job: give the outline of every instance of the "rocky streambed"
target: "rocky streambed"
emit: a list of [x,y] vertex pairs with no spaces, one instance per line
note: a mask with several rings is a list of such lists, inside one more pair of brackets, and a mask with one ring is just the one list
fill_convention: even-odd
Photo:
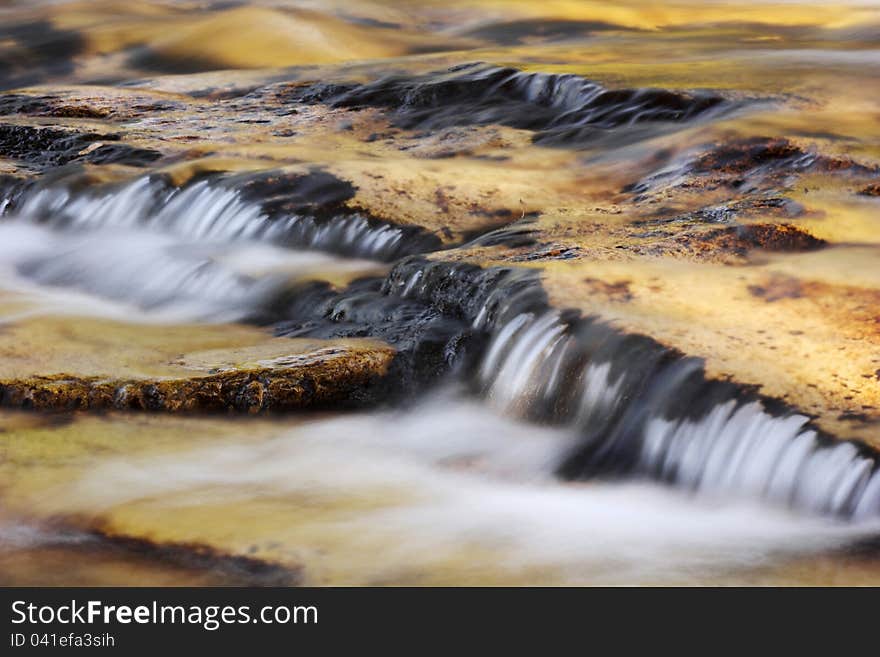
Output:
[[[157,3],[152,14],[109,2],[11,6],[0,60],[10,63],[0,81],[0,401],[3,405],[0,561],[6,583],[872,583],[880,576],[874,551],[880,515],[880,263],[877,187],[880,176],[875,11],[860,5],[833,12],[816,5],[693,6],[657,12],[634,2],[618,6],[505,3],[402,4],[357,2],[355,15],[331,3],[321,11],[291,3],[194,9]],[[36,562],[58,564],[41,575]]]

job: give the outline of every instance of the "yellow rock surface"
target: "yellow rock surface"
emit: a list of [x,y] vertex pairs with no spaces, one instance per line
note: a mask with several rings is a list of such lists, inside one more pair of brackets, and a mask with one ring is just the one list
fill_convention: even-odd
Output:
[[385,374],[395,351],[377,341],[363,340],[321,341],[269,337],[258,329],[235,326],[143,326],[92,319],[42,317],[5,326],[0,336],[0,395],[7,406],[43,409],[98,409],[113,408],[176,411],[236,410],[254,412],[270,409],[298,408],[346,401],[351,394],[377,381]]

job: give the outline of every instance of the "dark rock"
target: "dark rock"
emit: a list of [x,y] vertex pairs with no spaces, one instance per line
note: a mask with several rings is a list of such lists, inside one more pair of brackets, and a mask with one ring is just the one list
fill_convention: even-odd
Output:
[[743,254],[752,249],[760,249],[779,252],[800,252],[817,250],[827,246],[827,242],[811,235],[802,229],[789,224],[769,224],[764,223],[737,226],[720,229],[703,236],[703,240],[712,243],[720,248]]
[[326,102],[338,107],[380,107],[392,109],[394,125],[410,129],[438,129],[454,126],[495,123],[535,131],[535,142],[556,145],[577,144],[592,138],[596,130],[608,130],[621,126],[649,122],[679,122],[689,120],[726,103],[721,96],[704,93],[682,93],[659,89],[607,89],[598,84],[574,75],[527,73],[511,68],[494,67],[483,64],[468,64],[443,72],[412,76],[391,76],[363,85],[318,85],[300,91],[296,99],[300,102]]
[[88,148],[98,142],[119,142],[119,135],[111,134],[84,133],[71,130],[10,124],[0,124],[0,156],[24,161],[30,164],[45,167],[59,166],[75,161],[84,161],[98,164],[117,163],[135,166],[145,166],[160,158],[162,154],[157,151],[139,148],[121,143],[102,144],[96,148]]

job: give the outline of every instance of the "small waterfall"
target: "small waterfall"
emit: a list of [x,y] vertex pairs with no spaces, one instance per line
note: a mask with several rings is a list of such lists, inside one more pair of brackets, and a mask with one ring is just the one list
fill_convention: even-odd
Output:
[[[250,240],[262,241],[287,247],[325,251],[345,256],[382,261],[390,261],[411,253],[430,250],[439,245],[437,238],[413,226],[398,226],[373,220],[360,213],[345,212],[326,216],[312,216],[299,212],[277,213],[268,211],[258,202],[246,200],[240,191],[218,176],[198,181],[181,188],[170,187],[158,178],[146,176],[112,189],[75,191],[63,185],[45,187],[24,195],[18,202],[14,215],[20,218],[71,231],[123,228],[140,228],[193,240],[223,242]],[[0,206],[1,215],[6,203]]]
[[581,446],[571,454],[560,470],[567,476],[582,477],[622,472],[652,477],[696,492],[757,498],[811,512],[863,519],[880,515],[880,468],[875,457],[852,443],[827,439],[810,428],[808,418],[795,414],[773,415],[757,399],[749,399],[729,385],[705,381],[699,361],[674,356],[657,344],[651,349],[647,340],[633,340],[593,320],[570,320],[553,310],[542,313],[524,312],[496,325],[478,372],[478,382],[488,402],[506,412],[571,425],[584,437]]
[[276,220],[266,229],[265,234],[269,239],[286,245],[319,250],[328,250],[331,244],[333,252],[346,256],[368,258],[385,262],[393,260],[409,252],[413,244],[407,240],[407,232],[405,228],[386,224],[374,224],[361,214],[354,214],[335,217],[328,221],[320,222],[313,217],[294,215]]
[[[500,328],[496,337],[492,342],[480,369],[480,376],[486,386],[486,395],[490,402],[508,412],[534,404],[538,396],[553,396],[552,370],[560,365],[559,354],[564,353],[564,335],[566,328],[552,312],[536,318],[530,314],[521,314]],[[546,385],[532,386],[533,381],[540,381]]]
[[[371,265],[358,259],[389,262],[409,252],[434,249],[440,240],[416,227],[384,224],[362,214],[336,210],[343,195],[332,187],[341,183],[324,173],[285,177],[251,173],[235,177],[215,175],[181,187],[172,186],[160,176],[143,176],[121,185],[78,188],[64,184],[9,188],[0,209],[2,235],[23,240],[34,249],[12,249],[6,256],[12,271],[39,284],[76,288],[92,295],[123,302],[165,317],[187,320],[231,321],[235,320],[276,321],[280,318],[274,305],[295,280],[317,273],[336,270],[356,271]],[[261,198],[269,179],[274,195]],[[268,271],[253,271],[261,263],[268,266]],[[321,251],[351,259],[323,256]]]
[[873,458],[863,456],[852,443],[823,444],[815,432],[807,428],[807,418],[799,415],[776,417],[768,414],[758,402],[739,405],[731,401],[715,407],[704,419],[696,421],[673,421],[662,418],[651,419],[645,431],[637,469],[692,490],[709,493],[728,493],[764,499],[817,513],[864,518],[880,514],[880,473]]
[[460,125],[500,123],[511,127],[535,131],[535,142],[568,145],[591,140],[600,131],[646,124],[676,124],[729,109],[735,104],[716,94],[649,88],[610,89],[577,75],[530,72],[478,63],[472,63],[421,75],[393,75],[366,84],[332,85],[320,84],[298,91],[295,100],[302,102],[324,102],[343,107],[386,107],[392,110],[395,123],[404,128],[434,129]]
[[[356,213],[325,218],[297,213],[272,213],[218,179],[202,180],[182,188],[172,188],[146,176],[107,193],[77,192],[65,187],[38,188],[17,198],[7,226],[28,226],[51,233],[54,245],[16,262],[17,271],[40,283],[71,286],[148,308],[197,308],[196,318],[231,319],[253,317],[270,304],[285,309],[287,322],[278,333],[324,337],[375,335],[399,346],[411,359],[440,372],[458,357],[455,352],[478,336],[489,336],[477,362],[466,365],[485,401],[507,415],[572,427],[582,438],[558,469],[568,479],[636,473],[698,492],[758,498],[804,510],[860,519],[880,515],[880,471],[875,457],[853,443],[836,442],[818,434],[803,415],[770,413],[761,401],[730,384],[707,381],[700,361],[677,354],[645,337],[625,335],[593,319],[550,309],[535,272],[408,258],[399,262],[386,279],[368,280],[341,293],[319,287],[290,303],[289,289],[275,277],[253,277],[223,266],[205,243],[260,242],[320,249],[331,243],[336,252],[386,259],[397,257],[409,243],[405,228],[377,224]],[[180,237],[200,242],[200,250]]]
[[399,262],[389,275],[384,290],[388,294],[421,301],[468,320],[472,330],[490,335],[473,372],[476,388],[488,403],[505,414],[571,428],[581,439],[559,466],[559,474],[570,479],[635,475],[660,480],[697,493],[757,499],[806,511],[861,520],[880,516],[880,468],[876,455],[862,446],[821,435],[810,426],[808,418],[785,410],[770,412],[765,401],[731,383],[707,380],[701,360],[685,357],[644,336],[624,334],[594,318],[584,318],[575,312],[550,309],[536,272],[501,268],[483,269],[463,264],[429,262],[416,258]]
[[147,176],[103,195],[93,195],[86,192],[77,193],[64,186],[51,186],[35,190],[20,199],[15,213],[16,217],[74,231],[79,230],[95,230],[107,227],[113,228],[136,227],[144,221],[155,204],[158,188]]

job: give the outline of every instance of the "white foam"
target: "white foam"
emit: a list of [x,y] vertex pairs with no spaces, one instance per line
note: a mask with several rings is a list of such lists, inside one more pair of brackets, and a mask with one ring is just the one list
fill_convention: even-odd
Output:
[[141,228],[202,242],[260,241],[291,245],[300,248],[315,249],[379,260],[390,260],[398,254],[405,236],[403,229],[389,225],[374,225],[358,214],[328,217],[320,221],[296,213],[274,217],[267,215],[258,203],[245,200],[237,190],[210,180],[203,180],[183,188],[169,190],[147,177],[142,177],[101,194],[90,191],[74,192],[63,186],[47,187],[25,195],[21,200],[15,213],[19,218],[76,231],[128,228]]
[[[862,455],[849,443],[823,444],[815,432],[806,428],[808,418],[797,415],[779,417],[769,414],[757,401],[738,407],[733,400],[720,404],[697,421],[668,419],[660,413],[643,424],[641,436],[629,437],[633,470],[707,495],[766,500],[819,514],[856,515],[861,518],[880,514],[879,494],[876,479],[870,479],[876,468],[875,459]],[[565,392],[560,389],[560,371],[569,341],[573,339],[556,311],[543,314],[523,313],[497,325],[478,373],[490,403],[503,410],[525,418],[539,405],[545,405]],[[594,362],[588,359],[578,371],[575,407],[569,417],[556,417],[582,428],[594,428],[613,409],[628,403],[639,404],[640,400],[624,399],[623,376],[612,377],[612,360]],[[478,317],[478,324],[487,322],[489,302]],[[663,392],[671,401],[676,395],[675,388]],[[619,359],[632,357],[624,352],[611,356]],[[620,361],[619,368],[624,371],[628,363]]]
[[[779,512],[750,504],[703,502],[661,487],[644,484],[565,484],[553,478],[553,467],[576,438],[570,433],[517,423],[474,404],[443,398],[400,413],[371,413],[313,422],[260,444],[246,437],[164,457],[104,461],[62,496],[79,511],[106,513],[128,504],[158,504],[170,513],[177,506],[244,504],[289,498],[292,523],[302,499],[344,504],[346,500],[375,500],[379,490],[384,503],[325,518],[309,516],[309,529],[287,549],[310,555],[309,567],[319,571],[325,562],[345,561],[351,583],[366,582],[412,569],[433,568],[467,554],[467,565],[457,578],[466,582],[467,571],[515,576],[527,567],[558,575],[570,583],[607,583],[684,582],[734,568],[755,568],[780,558],[804,555],[838,546],[877,530],[877,525],[847,525]],[[325,535],[346,537],[317,553],[309,542]],[[281,527],[288,519],[281,509],[277,521]],[[294,529],[285,536],[301,535]]]
[[253,243],[191,243],[176,237],[135,228],[102,230],[94,232],[60,233],[39,225],[16,221],[3,221],[0,226],[0,290],[24,302],[22,310],[4,313],[0,321],[9,321],[40,314],[88,315],[143,322],[234,321],[252,314],[289,285],[291,280],[333,272],[371,271],[376,266],[371,263]]

